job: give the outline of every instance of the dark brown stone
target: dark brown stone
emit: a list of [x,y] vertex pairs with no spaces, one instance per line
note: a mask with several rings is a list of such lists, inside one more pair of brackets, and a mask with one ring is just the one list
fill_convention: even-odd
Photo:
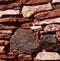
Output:
[[54,51],[54,50],[57,45],[56,42],[57,44],[57,38],[56,40],[55,35],[50,34],[48,35],[44,35],[40,37],[40,44],[42,48],[48,51]]
[[[19,28],[18,28],[12,37],[11,36],[10,43],[10,50],[14,52],[15,55],[20,54],[25,54],[23,53],[27,54],[31,54],[35,52],[39,45],[39,41],[35,40],[35,38],[34,34],[31,30],[27,30]],[[18,35],[18,36],[17,37],[17,35]]]
[[12,30],[0,30],[0,34],[12,34]]
[[49,18],[56,17],[60,16],[60,9],[57,9],[53,10],[44,12],[38,13],[34,16],[34,17],[40,20],[40,19],[44,19]]

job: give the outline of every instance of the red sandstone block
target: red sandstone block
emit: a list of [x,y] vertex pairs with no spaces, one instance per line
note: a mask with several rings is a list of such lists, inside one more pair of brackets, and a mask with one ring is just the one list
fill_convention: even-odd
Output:
[[3,38],[4,39],[12,37],[11,36],[11,34],[0,34],[0,39],[2,39]]
[[34,16],[34,17],[40,20],[43,19],[55,17],[60,16],[60,9],[57,9],[53,10],[44,12],[38,13]]
[[8,45],[9,41],[5,40],[0,40],[0,45],[4,45],[4,46]]
[[47,3],[51,1],[52,0],[18,0],[23,4],[36,4]]
[[11,17],[8,17],[4,18],[0,18],[0,23],[3,22],[21,22],[32,21],[32,19],[26,18],[21,18]]
[[0,59],[7,59],[9,57],[5,54],[0,54]]
[[21,54],[18,56],[19,60],[20,61],[22,61],[29,60],[27,61],[32,60],[31,55],[23,54]]

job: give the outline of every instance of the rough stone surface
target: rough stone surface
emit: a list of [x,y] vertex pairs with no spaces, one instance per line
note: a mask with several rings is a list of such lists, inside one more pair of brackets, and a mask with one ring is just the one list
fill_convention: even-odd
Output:
[[58,53],[54,52],[41,52],[37,54],[36,59],[41,60],[60,60],[60,55]]
[[19,15],[20,14],[20,10],[15,10],[9,9],[11,10],[0,11],[0,17],[4,16],[5,15]]
[[0,6],[0,10],[2,10],[13,9],[17,7],[21,8],[19,6],[21,5],[20,2],[16,2],[14,3],[7,4],[5,5],[1,5],[0,3],[1,8]]
[[17,28],[15,26],[11,26],[2,24],[0,24],[0,29],[8,29],[6,30],[15,29]]
[[[56,25],[56,23],[59,24],[60,24],[60,17],[57,18],[47,19],[46,19],[42,21],[39,21],[39,20],[36,22],[32,23],[32,25],[44,25],[45,24],[46,25],[55,23]],[[37,19],[36,18],[36,20],[37,20]]]
[[1,38],[6,39],[11,37],[11,34],[0,34],[0,39],[3,39]]
[[47,51],[53,51],[57,45],[56,46],[57,41],[55,37],[55,35],[49,34],[48,35],[44,35],[40,37],[40,43],[41,47]]
[[48,32],[59,31],[60,29],[60,24],[49,24],[51,25],[46,25],[48,26],[44,27],[44,32]]
[[52,8],[51,4],[49,3],[47,4],[42,5],[30,6],[23,6],[22,11],[23,17],[29,17],[33,14],[37,12],[39,12],[47,10],[51,10]]
[[51,1],[52,0],[41,0],[43,1],[39,0],[21,0],[19,1],[23,4],[27,4],[25,5],[30,4],[31,5],[32,4],[36,4],[47,3]]
[[60,31],[57,31],[56,33],[56,37],[60,43]]
[[15,17],[12,17],[0,18],[0,22],[21,22],[32,21],[32,19],[26,18],[19,18],[18,16],[18,18],[14,16]]
[[[49,11],[38,13],[34,16],[34,17],[38,19],[43,19],[56,17],[60,16],[60,9],[57,9]],[[52,15],[51,16],[51,14],[52,14]]]
[[[12,51],[16,54],[24,54],[22,53],[32,54],[35,50],[36,49],[38,48],[39,44],[37,41],[37,39],[36,41],[33,33],[31,30],[26,30],[19,28],[19,30],[18,28],[12,37],[11,36],[10,43],[10,47],[11,51]],[[18,35],[18,36],[17,37],[17,35]]]
[[9,44],[9,41],[5,40],[0,40],[0,46],[4,46],[3,45],[5,46]]

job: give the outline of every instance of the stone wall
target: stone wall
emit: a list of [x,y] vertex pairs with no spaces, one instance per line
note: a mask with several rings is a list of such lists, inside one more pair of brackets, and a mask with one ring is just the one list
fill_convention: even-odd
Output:
[[[25,60],[30,61],[34,61],[45,60],[50,60],[51,57],[51,59],[52,60],[60,60],[59,57],[60,59],[60,54],[59,56],[60,52],[60,0],[0,0],[0,61],[27,61]],[[37,54],[36,51],[33,55],[25,54],[18,54],[18,56],[14,55],[13,51],[10,50],[10,39],[14,33],[18,28],[25,29],[25,30],[30,29],[33,33],[35,37],[35,41],[36,39],[38,44],[39,44],[39,48],[36,50],[38,50]],[[50,58],[47,59],[47,57],[50,57]],[[26,46],[29,47],[31,46]],[[41,57],[39,56],[42,55]]]

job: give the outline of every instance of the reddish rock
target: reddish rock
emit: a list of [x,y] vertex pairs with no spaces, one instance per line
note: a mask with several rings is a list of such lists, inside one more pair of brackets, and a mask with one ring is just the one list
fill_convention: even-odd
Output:
[[32,60],[32,59],[31,55],[24,54],[20,54],[18,57],[19,61],[23,61],[27,60],[28,61]]
[[37,22],[33,22],[32,25],[43,25],[54,24],[52,23],[56,24],[56,23],[60,24],[60,17],[57,18],[45,19],[41,21],[36,19],[33,20],[37,20]]
[[46,25],[48,26],[44,27],[43,31],[44,29],[44,32],[48,32],[59,31],[60,29],[60,25],[58,24],[49,24],[51,25]]
[[32,19],[27,18],[23,18],[11,17],[8,17],[4,18],[0,18],[0,23],[3,22],[21,22],[32,21]]
[[9,41],[5,40],[0,40],[0,46],[5,46],[9,44]]
[[0,58],[3,59],[7,59],[9,57],[5,54],[0,54]]
[[[60,9],[56,9],[54,10],[48,11],[35,14],[35,16],[34,17],[38,19],[44,19],[49,18],[56,17],[60,16]],[[52,15],[51,16],[51,14],[52,14]]]
[[11,26],[10,24],[10,26],[8,25],[0,24],[0,29],[8,29],[6,30],[15,29],[17,28],[15,26]]
[[30,27],[30,23],[25,23],[21,25],[21,28],[25,29],[29,29]]
[[0,10],[4,10],[11,9],[16,9],[17,11],[16,7],[19,7],[20,10],[20,4],[21,6],[20,2],[14,2],[16,3],[12,3],[5,5],[7,4],[3,5],[0,4],[1,8],[0,6]]
[[0,34],[0,39],[2,39],[3,38],[4,39],[12,37],[11,36],[11,34]]
[[16,57],[15,56],[14,53],[10,51],[8,54],[8,59],[12,59]]
[[21,0],[19,1],[23,4],[36,4],[47,3],[51,1],[52,0],[41,0],[43,1],[39,0]]
[[60,43],[60,31],[57,31],[56,33],[56,37]]

